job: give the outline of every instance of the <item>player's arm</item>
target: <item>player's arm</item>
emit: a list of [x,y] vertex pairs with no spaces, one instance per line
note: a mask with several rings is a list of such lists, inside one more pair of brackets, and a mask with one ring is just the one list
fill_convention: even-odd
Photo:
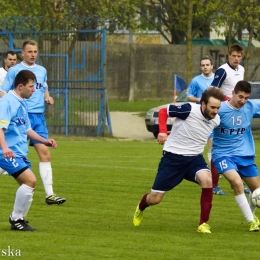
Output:
[[223,83],[226,78],[227,74],[225,70],[223,68],[219,68],[215,73],[214,78],[211,84],[211,86],[213,86],[219,88],[221,87]]
[[53,139],[46,139],[37,134],[34,130],[30,129],[26,131],[28,132],[27,133],[28,139],[31,139],[39,142],[45,145],[53,148],[57,148],[57,144],[55,140]]
[[8,146],[6,142],[4,132],[4,128],[0,128],[0,145],[2,149],[3,154],[5,158],[15,158],[15,154],[13,152]]
[[16,74],[15,76],[15,71],[11,68],[10,68],[7,73],[5,77],[4,81],[2,85],[0,85],[0,96],[1,98],[4,94],[8,93],[8,91],[14,88],[14,81]]
[[189,116],[191,110],[191,106],[189,103],[178,106],[173,105],[169,104],[167,108],[163,108],[159,110],[159,121],[158,119],[159,129],[158,140],[159,144],[163,144],[167,139],[167,122],[168,116],[172,117],[176,117],[181,119],[184,120]]
[[44,98],[46,103],[52,105],[54,104],[54,100],[50,95],[48,89],[46,89],[44,93]]
[[187,89],[187,100],[190,102],[200,102],[200,98],[195,97],[197,96],[197,82],[193,79],[189,85]]

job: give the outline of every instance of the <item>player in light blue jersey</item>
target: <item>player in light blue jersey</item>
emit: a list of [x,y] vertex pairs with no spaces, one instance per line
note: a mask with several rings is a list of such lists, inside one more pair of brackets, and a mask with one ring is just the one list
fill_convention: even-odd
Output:
[[[23,61],[9,69],[4,81],[4,83],[0,88],[0,97],[2,96],[10,90],[14,88],[14,80],[19,71],[24,70],[29,70],[35,74],[36,78],[35,87],[35,91],[30,99],[26,100],[28,107],[28,111],[31,124],[33,130],[43,137],[47,139],[48,137],[48,132],[44,116],[45,102],[50,105],[54,104],[54,100],[50,95],[48,90],[47,79],[47,73],[45,68],[39,65],[35,64],[36,59],[38,54],[38,50],[37,43],[31,40],[28,40],[23,43],[22,50]],[[30,140],[30,145],[34,147],[36,150],[40,159],[39,168],[40,175],[43,183],[46,195],[45,202],[48,204],[62,204],[67,200],[58,196],[54,194],[52,180],[51,155],[48,147],[38,142]]]
[[223,102],[219,111],[220,121],[220,125],[214,129],[214,133],[212,153],[213,162],[219,173],[224,175],[224,176],[230,183],[233,188],[236,201],[244,216],[249,224],[249,231],[259,231],[259,220],[254,214],[256,207],[252,204],[250,192],[248,204],[244,191],[243,181],[247,184],[251,192],[260,186],[260,181],[257,167],[254,162],[255,152],[254,141],[251,130],[251,122],[254,117],[260,117],[260,102],[249,100],[251,89],[251,84],[246,81],[238,81],[234,89],[232,98],[228,101]]
[[19,185],[16,195],[13,210],[10,216],[9,221],[12,230],[25,231],[34,231],[35,229],[28,225],[28,222],[24,220],[24,218],[28,212],[32,202],[33,193],[35,188],[36,182],[35,176],[31,170],[30,162],[26,158],[28,151],[27,137],[47,146],[58,147],[54,139],[45,139],[32,130],[28,114],[28,107],[25,99],[27,99],[35,92],[34,83],[36,79],[35,75],[30,70],[21,70],[16,76],[14,82],[14,89],[9,91],[0,101],[0,167],[7,171],[16,180]]
[[[200,64],[200,68],[202,72],[203,73],[193,78],[191,82],[188,87],[187,94],[187,100],[193,102],[199,103],[203,92],[210,87],[213,80],[214,79],[213,66],[211,59],[210,59],[206,57],[201,59]],[[207,141],[208,147],[208,160],[211,165],[211,169],[213,185],[213,193],[217,195],[225,195],[225,191],[224,193],[220,188],[218,183],[219,177],[219,175],[215,167],[212,165],[211,154],[212,145],[213,133],[209,135],[208,142]]]

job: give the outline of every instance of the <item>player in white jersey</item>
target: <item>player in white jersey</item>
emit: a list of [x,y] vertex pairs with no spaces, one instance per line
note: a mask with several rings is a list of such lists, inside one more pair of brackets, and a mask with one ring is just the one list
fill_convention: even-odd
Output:
[[31,170],[31,166],[26,157],[28,153],[27,137],[42,143],[44,145],[56,148],[57,145],[54,139],[45,139],[32,130],[28,114],[28,108],[25,99],[27,99],[35,92],[34,83],[36,79],[35,75],[30,70],[21,70],[16,76],[14,83],[14,89],[9,91],[0,101],[0,166],[10,174],[16,180],[19,185],[16,195],[13,210],[9,218],[9,222],[12,230],[25,231],[35,231],[24,218],[28,212],[32,202],[33,193],[35,188],[36,182],[35,176]]
[[[203,73],[193,78],[190,83],[187,90],[187,100],[192,102],[196,102],[199,103],[203,92],[208,88],[210,87],[213,80],[214,79],[213,66],[211,59],[207,58],[202,58],[200,62],[200,68],[202,72]],[[213,184],[213,193],[217,195],[225,195],[225,192],[222,191],[218,185],[219,175],[217,172],[216,168],[213,166],[211,169]],[[208,138],[208,160],[210,164],[212,164],[211,159],[211,152],[212,146],[213,132]]]
[[251,84],[246,81],[239,81],[234,88],[232,98],[228,101],[223,102],[219,111],[220,120],[220,124],[214,131],[212,154],[213,161],[219,173],[223,174],[225,178],[229,181],[234,191],[235,199],[244,216],[249,224],[249,231],[259,231],[259,219],[254,215],[255,207],[251,201],[251,193],[249,197],[250,206],[245,195],[242,179],[248,186],[251,192],[260,186],[260,182],[257,167],[254,162],[255,154],[254,140],[252,135],[251,124],[253,117],[260,117],[260,102],[256,101],[248,100],[251,92]]
[[[212,133],[213,129],[219,125],[220,121],[218,114],[221,103],[225,96],[222,91],[216,88],[210,88],[204,91],[199,104],[192,104],[188,103],[181,106],[169,105],[168,108],[161,109],[159,112],[159,131],[158,140],[159,144],[164,144],[163,151],[163,156],[161,159],[156,177],[150,193],[143,196],[135,211],[133,221],[134,226],[139,226],[142,222],[144,211],[147,207],[160,203],[166,192],[172,189],[185,179],[200,185],[202,189],[201,192],[200,204],[201,210],[199,225],[197,231],[203,233],[211,233],[210,227],[207,223],[211,211],[213,194],[212,179],[211,173],[202,155],[202,153],[207,142],[208,136]],[[167,128],[166,124],[168,116],[176,118],[169,136],[167,136]]]
[[[4,55],[4,67],[1,67],[0,70],[0,85],[3,85],[5,76],[6,76],[8,69],[16,64],[17,60],[17,56],[15,52],[13,51],[7,51]],[[0,167],[0,175],[8,175],[8,173],[2,169]]]
[[212,86],[220,88],[227,97],[231,98],[232,96],[232,92],[237,82],[244,79],[244,67],[240,65],[240,63],[243,57],[243,48],[238,44],[234,44],[230,46],[228,54],[228,62],[222,65],[216,70],[213,82],[212,81]]
[[[23,43],[22,50],[23,61],[21,63],[14,66],[9,69],[3,84],[0,88],[0,97],[2,96],[14,87],[14,81],[15,77],[19,71],[24,70],[28,70],[32,71],[35,75],[37,79],[35,83],[35,91],[32,96],[26,101],[28,106],[28,111],[31,124],[33,130],[43,137],[47,139],[48,137],[48,132],[44,116],[45,102],[52,105],[54,102],[53,98],[49,94],[47,82],[47,73],[45,68],[39,65],[35,64],[36,59],[38,54],[38,47],[36,41],[28,40]],[[40,174],[44,187],[46,195],[45,202],[48,204],[62,204],[67,200],[58,196],[54,194],[53,189],[52,180],[51,155],[48,147],[34,140],[30,140],[30,145],[34,147],[38,154],[40,160],[39,167]]]
[[7,51],[4,55],[4,65],[5,63],[4,67],[1,67],[0,70],[0,85],[3,85],[5,76],[6,76],[7,72],[9,69],[11,67],[15,65],[16,65],[17,60],[17,56],[15,52],[13,51]]

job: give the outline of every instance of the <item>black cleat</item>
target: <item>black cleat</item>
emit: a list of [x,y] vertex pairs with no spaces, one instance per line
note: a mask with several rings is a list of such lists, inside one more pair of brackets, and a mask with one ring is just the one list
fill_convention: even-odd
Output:
[[64,198],[58,197],[58,196],[54,194],[55,195],[51,195],[45,199],[46,204],[51,205],[55,204],[59,205],[65,203],[66,201],[66,199]]
[[28,226],[28,222],[22,219],[19,219],[15,221],[10,218],[12,217],[9,217],[9,223],[11,224],[11,228],[10,228],[11,230],[24,231],[33,231],[36,229],[34,228],[29,225]]

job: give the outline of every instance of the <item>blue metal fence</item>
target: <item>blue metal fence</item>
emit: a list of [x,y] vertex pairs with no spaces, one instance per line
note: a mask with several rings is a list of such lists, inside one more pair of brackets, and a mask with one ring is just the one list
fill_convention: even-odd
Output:
[[[3,54],[10,49],[16,51],[20,60],[22,60],[21,53],[23,40],[32,39],[38,41],[39,53],[37,63],[43,66],[47,69],[49,90],[56,103],[52,106],[47,105],[45,115],[50,133],[69,135],[102,136],[108,134],[112,134],[112,130],[106,92],[105,61],[106,30],[102,29],[76,29],[76,27],[80,27],[75,21],[79,23],[85,22],[84,26],[88,27],[88,21],[94,22],[88,18],[80,19],[74,18],[62,23],[58,25],[49,20],[45,21],[42,17],[38,18],[11,18],[0,21],[0,61],[3,60]],[[56,26],[56,30],[50,29]],[[42,23],[46,23],[45,27]]]

